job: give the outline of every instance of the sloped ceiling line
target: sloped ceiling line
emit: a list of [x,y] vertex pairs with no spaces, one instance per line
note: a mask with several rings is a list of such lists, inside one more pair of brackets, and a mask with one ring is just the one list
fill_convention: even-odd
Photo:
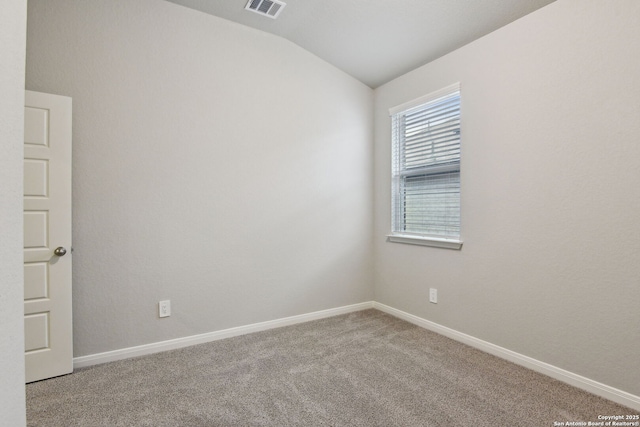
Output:
[[283,37],[330,63],[369,86],[375,88],[421,65],[425,64],[508,24],[554,1],[550,0],[313,0],[286,0],[287,6],[275,21],[245,10],[247,0],[165,0],[193,9]]

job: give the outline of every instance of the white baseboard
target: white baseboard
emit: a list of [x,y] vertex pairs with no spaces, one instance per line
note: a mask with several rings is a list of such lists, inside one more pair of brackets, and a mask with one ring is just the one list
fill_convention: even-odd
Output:
[[640,411],[640,397],[609,386],[549,364],[515,352],[485,341],[438,324],[380,303],[374,302],[372,307],[396,317],[483,351],[571,385],[578,388],[636,410]]
[[79,368],[176,349],[242,335],[306,322],[362,310],[373,308],[473,347],[493,355],[512,362],[599,396],[636,410],[640,411],[640,397],[609,386],[496,345],[427,320],[380,303],[371,301],[362,303],[325,310],[253,324],[197,335],[138,346],[101,353],[73,358],[74,368]]
[[201,344],[227,338],[306,322],[372,308],[375,302],[371,301],[346,306],[268,321],[202,334],[159,342],[127,348],[73,358],[74,369],[135,357]]

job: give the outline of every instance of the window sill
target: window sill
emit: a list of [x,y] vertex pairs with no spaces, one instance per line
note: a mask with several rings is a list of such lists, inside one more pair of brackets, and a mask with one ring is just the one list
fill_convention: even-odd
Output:
[[459,240],[430,237],[421,237],[409,235],[398,235],[396,234],[387,236],[389,242],[410,244],[442,248],[456,250],[460,250],[462,246],[463,242]]

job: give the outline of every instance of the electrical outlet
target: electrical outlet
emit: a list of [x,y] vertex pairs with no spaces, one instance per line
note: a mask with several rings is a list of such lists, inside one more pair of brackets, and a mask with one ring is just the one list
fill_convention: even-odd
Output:
[[437,289],[433,288],[430,288],[429,291],[429,299],[430,303],[438,304],[437,303]]
[[158,313],[159,317],[169,317],[171,314],[171,309],[170,300],[163,300],[165,301],[160,301],[158,305]]

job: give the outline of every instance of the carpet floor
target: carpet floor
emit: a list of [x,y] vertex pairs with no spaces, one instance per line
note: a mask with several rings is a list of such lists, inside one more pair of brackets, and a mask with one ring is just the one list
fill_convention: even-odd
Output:
[[126,360],[80,369],[72,374],[27,385],[27,423],[31,427],[104,426],[383,426],[553,426],[555,422],[597,422],[599,415],[634,414],[634,411],[388,315],[373,309]]

